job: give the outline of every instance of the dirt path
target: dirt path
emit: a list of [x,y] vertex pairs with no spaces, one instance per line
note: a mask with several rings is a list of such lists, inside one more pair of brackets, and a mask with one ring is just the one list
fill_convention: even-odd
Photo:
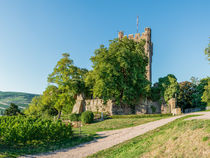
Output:
[[[97,139],[88,143],[82,144],[78,146],[68,149],[64,149],[57,151],[44,154],[42,154],[34,156],[26,156],[29,157],[50,158],[82,158],[95,153],[101,150],[103,150],[111,147],[115,145],[143,134],[149,131],[164,125],[181,117],[185,116],[187,115],[179,115],[181,116],[177,116],[169,118],[163,119],[133,127],[117,130],[108,131],[102,132],[100,132],[97,134],[103,138]],[[203,114],[203,116],[195,117],[197,120],[197,118],[204,119],[210,119],[210,112],[199,112],[197,113],[190,113],[193,114]],[[191,114],[186,114],[189,115]]]

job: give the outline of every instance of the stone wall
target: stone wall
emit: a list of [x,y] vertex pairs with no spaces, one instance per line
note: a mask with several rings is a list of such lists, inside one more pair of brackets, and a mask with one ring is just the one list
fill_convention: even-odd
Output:
[[85,101],[85,110],[89,110],[95,112],[105,112],[111,114],[112,114],[112,108],[113,104],[111,100],[109,100],[105,105],[102,99],[88,99],[86,100]]
[[142,98],[140,98],[139,102],[135,107],[135,113],[138,114],[148,114],[161,113],[161,107],[159,103],[160,102],[155,102],[151,100]]
[[157,100],[157,102],[153,102],[153,101],[148,99],[140,98],[139,102],[132,108],[130,107],[132,106],[124,105],[115,105],[113,101],[109,100],[105,105],[102,99],[87,99],[85,100],[83,95],[81,94],[77,96],[77,100],[75,105],[74,105],[72,113],[80,113],[84,111],[89,110],[95,112],[102,112],[106,113],[110,115],[118,115],[137,114],[154,114],[163,113],[161,114],[171,113],[175,115],[180,114],[181,114],[181,109],[176,107],[176,99],[174,98],[170,99],[167,104],[165,103],[160,104]]
[[141,98],[138,103],[137,105],[133,106],[133,108],[130,107],[132,106],[126,105],[115,105],[110,99],[105,105],[102,99],[84,99],[84,96],[81,94],[77,96],[77,99],[75,105],[74,105],[72,113],[81,113],[84,111],[89,110],[95,112],[102,112],[107,113],[111,115],[118,115],[137,114],[144,114],[161,113],[161,111],[160,104],[157,102],[153,102],[150,100],[145,99]]

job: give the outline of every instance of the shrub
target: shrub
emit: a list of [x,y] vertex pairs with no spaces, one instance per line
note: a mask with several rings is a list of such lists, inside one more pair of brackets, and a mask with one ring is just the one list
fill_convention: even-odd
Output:
[[0,118],[0,145],[13,145],[24,144],[28,143],[29,144],[34,142],[35,141],[42,142],[46,141],[48,142],[52,142],[59,141],[64,139],[71,138],[73,133],[70,125],[66,125],[64,124],[60,121],[55,121],[55,122],[51,120],[43,119],[35,117],[15,116],[3,116],[1,117]]
[[70,115],[69,119],[72,121],[80,121],[81,119],[81,114],[78,114],[74,113]]
[[93,112],[90,111],[86,111],[82,113],[81,118],[82,122],[85,123],[92,123],[94,119],[94,116]]

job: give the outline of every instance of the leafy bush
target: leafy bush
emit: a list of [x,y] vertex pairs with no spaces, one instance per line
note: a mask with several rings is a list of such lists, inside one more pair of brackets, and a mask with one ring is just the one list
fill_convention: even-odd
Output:
[[0,116],[0,144],[5,145],[25,144],[29,144],[35,142],[45,142],[43,141],[52,142],[59,141],[67,138],[71,138],[72,134],[73,134],[72,129],[70,125],[66,125],[59,121],[46,120],[39,118],[34,117],[16,116],[9,116],[11,117],[6,116],[2,116],[1,118]]
[[82,122],[85,123],[92,123],[94,119],[94,116],[93,112],[90,111],[86,111],[82,113],[81,118]]
[[80,121],[81,119],[81,114],[78,114],[74,113],[70,115],[69,119],[72,121]]

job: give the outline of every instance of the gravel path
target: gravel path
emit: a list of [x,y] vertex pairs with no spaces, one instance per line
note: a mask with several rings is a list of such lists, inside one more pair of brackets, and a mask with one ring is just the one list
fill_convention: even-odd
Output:
[[[108,131],[102,132],[98,132],[98,134],[101,138],[95,140],[88,143],[82,144],[78,146],[68,149],[64,149],[57,151],[38,155],[34,156],[25,156],[28,157],[51,158],[82,158],[95,153],[101,150],[103,150],[111,147],[115,145],[143,134],[149,131],[164,125],[181,117],[185,116],[187,115],[179,115],[181,116],[177,116],[169,118],[163,119],[133,127],[117,130]],[[196,113],[190,113],[193,114],[203,114],[203,116],[195,117],[196,119],[200,118],[201,119],[210,119],[210,112],[198,112]],[[191,114],[186,114],[189,115]]]

